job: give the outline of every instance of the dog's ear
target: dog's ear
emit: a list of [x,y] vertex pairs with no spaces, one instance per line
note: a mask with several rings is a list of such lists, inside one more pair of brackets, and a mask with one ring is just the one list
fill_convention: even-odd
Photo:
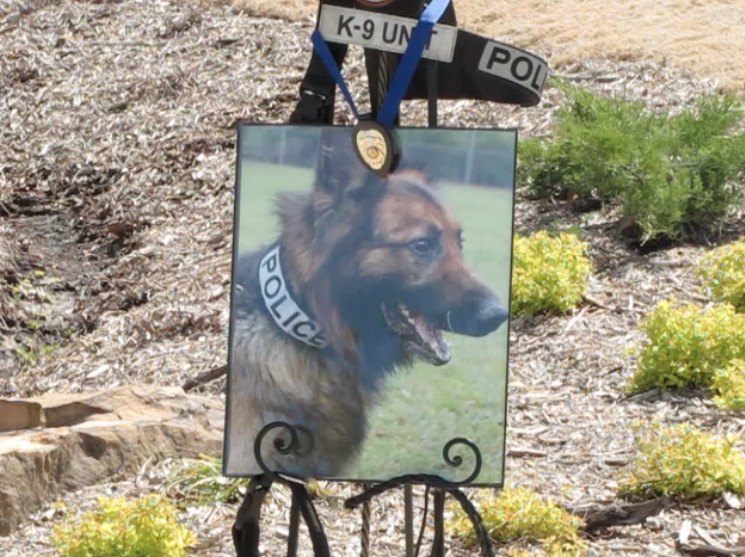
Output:
[[433,180],[426,170],[423,165],[403,165],[390,177],[394,180],[398,180],[400,179],[415,183],[434,190],[440,190],[440,185],[437,181]]
[[347,201],[359,202],[380,190],[384,182],[363,165],[356,155],[352,142],[352,130],[348,128],[334,128],[324,129],[321,134],[318,160],[316,168],[313,192],[316,211],[322,213],[334,208],[340,207]]

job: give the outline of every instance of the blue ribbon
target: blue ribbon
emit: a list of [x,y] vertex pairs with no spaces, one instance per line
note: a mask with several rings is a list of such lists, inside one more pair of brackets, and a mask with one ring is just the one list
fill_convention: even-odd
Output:
[[314,46],[325,65],[337,84],[340,88],[355,116],[359,120],[359,113],[346,85],[338,67],[329,49],[318,28],[316,28],[313,33],[311,38]]
[[[423,51],[431,35],[433,26],[441,17],[451,0],[432,0],[420,16],[416,25],[413,30],[407,46],[394,76],[390,84],[388,92],[377,114],[377,121],[386,128],[390,127],[393,122],[401,102],[407,90]],[[318,28],[312,34],[312,42],[322,60],[342,92],[356,118],[359,119],[359,114],[339,69],[329,49]]]

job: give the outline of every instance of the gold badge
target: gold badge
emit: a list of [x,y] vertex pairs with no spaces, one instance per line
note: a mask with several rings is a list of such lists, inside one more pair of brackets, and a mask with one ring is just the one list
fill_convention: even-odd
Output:
[[385,140],[381,133],[376,129],[370,129],[368,130],[363,130],[358,133],[356,138],[358,149],[363,160],[373,170],[379,170],[385,165],[387,148]]
[[356,153],[362,162],[371,170],[379,175],[384,176],[393,171],[398,162],[399,156],[399,151],[394,135],[374,120],[361,120],[356,125],[353,134],[353,142]]

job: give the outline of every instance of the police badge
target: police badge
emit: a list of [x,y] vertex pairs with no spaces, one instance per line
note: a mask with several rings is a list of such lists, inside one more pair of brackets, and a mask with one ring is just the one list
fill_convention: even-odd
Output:
[[393,130],[388,130],[374,120],[360,120],[355,126],[353,132],[353,144],[356,154],[367,167],[379,176],[384,177],[395,170],[401,158],[401,152],[397,136]]

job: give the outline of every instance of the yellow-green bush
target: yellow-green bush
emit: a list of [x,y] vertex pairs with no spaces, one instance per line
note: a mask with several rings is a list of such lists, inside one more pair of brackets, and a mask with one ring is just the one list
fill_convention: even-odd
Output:
[[511,308],[514,315],[531,314],[548,311],[566,312],[576,306],[582,299],[591,271],[591,264],[586,255],[587,245],[574,234],[563,232],[553,235],[545,231],[539,231],[529,236],[515,236],[513,251],[512,290]]
[[648,494],[678,496],[684,499],[705,496],[718,495],[727,491],[740,494],[745,493],[745,457],[732,446],[737,439],[733,436],[723,439],[714,437],[688,424],[664,426],[655,422],[635,425],[635,430],[640,452],[631,464],[631,472],[619,485],[619,495],[626,497],[637,494]]
[[733,306],[726,304],[716,304],[703,308],[690,303],[675,307],[672,301],[665,300],[659,303],[647,314],[640,324],[640,328],[646,333],[647,343],[639,350],[636,371],[626,389],[631,392],[638,392],[657,387],[663,390],[693,385],[708,389],[712,389],[715,374],[720,370],[724,370],[734,359],[745,359],[745,314],[738,314]]
[[738,241],[721,246],[710,251],[704,256],[698,270],[712,296],[718,300],[729,303],[740,311],[745,311],[745,238]]
[[[528,487],[519,487],[506,486],[500,493],[479,499],[478,508],[483,523],[491,538],[500,543],[505,543],[519,539],[540,544],[546,555],[558,557],[580,557],[585,554],[586,544],[579,536],[579,529],[582,524],[581,519],[556,505],[551,499],[544,500]],[[448,525],[454,534],[469,543],[475,542],[475,534],[470,521],[461,508],[457,507]]]
[[187,527],[178,523],[175,508],[159,496],[147,495],[135,500],[128,500],[123,497],[114,498],[98,497],[100,510],[86,512],[78,522],[67,519],[63,524],[55,525],[52,542],[63,557],[186,557],[186,548],[194,543],[195,539]]
[[745,360],[739,359],[735,359],[730,362],[727,367],[716,372],[713,379],[712,389],[715,393],[713,400],[720,409],[727,410],[738,410],[745,409]]

